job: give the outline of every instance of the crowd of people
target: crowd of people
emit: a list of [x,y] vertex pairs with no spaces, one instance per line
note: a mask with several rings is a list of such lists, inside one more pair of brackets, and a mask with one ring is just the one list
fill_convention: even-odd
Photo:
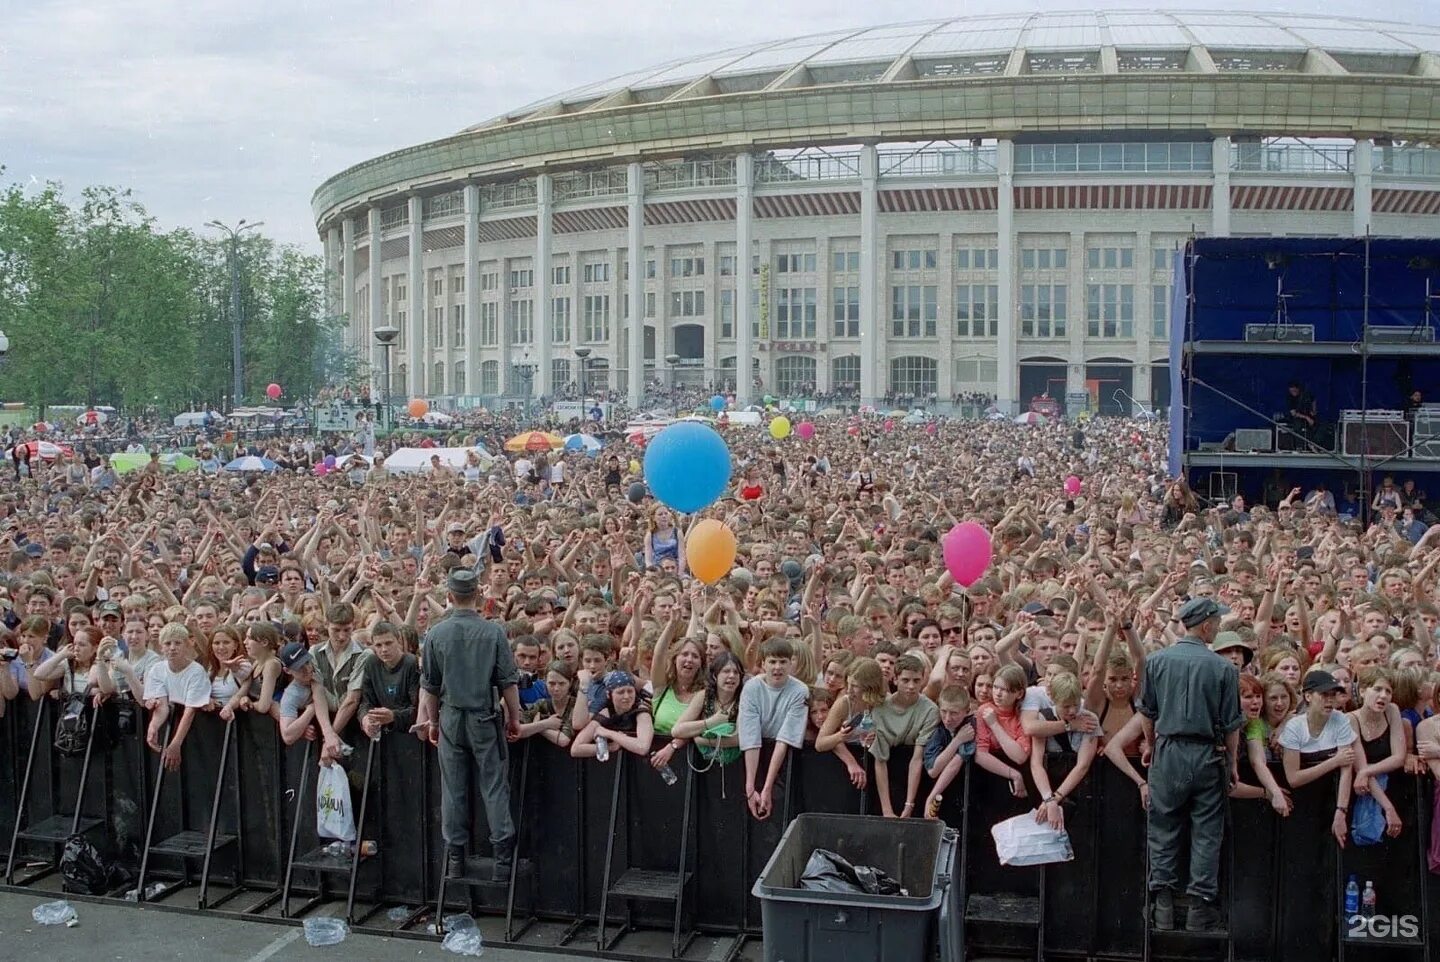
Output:
[[[1146,661],[1201,632],[1197,602],[1206,602],[1207,647],[1239,671],[1230,795],[1289,814],[1294,790],[1335,772],[1334,843],[1399,832],[1403,817],[1385,795],[1389,777],[1440,770],[1440,721],[1435,717],[1440,525],[1405,531],[1392,511],[1352,519],[1298,487],[1274,504],[1204,503],[1165,467],[1165,426],[1111,418],[1075,425],[943,420],[914,425],[840,416],[817,420],[810,441],[732,426],[724,435],[735,462],[733,490],[702,514],[722,521],[739,540],[734,571],[710,587],[691,577],[685,550],[687,521],[644,493],[640,448],[616,438],[595,456],[562,450],[461,470],[390,474],[383,455],[406,438],[379,438],[374,466],[317,476],[312,466],[370,443],[370,438],[279,438],[266,448],[283,469],[262,475],[144,470],[95,485],[93,473],[43,465],[0,488],[3,629],[0,699],[84,696],[91,704],[128,699],[151,709],[147,743],[177,767],[196,712],[269,714],[287,743],[316,739],[323,765],[343,757],[347,743],[387,730],[433,738],[459,662],[431,650],[435,635],[468,610],[504,637],[494,679],[516,686],[504,737],[537,739],[598,765],[625,751],[664,771],[687,750],[742,771],[747,807],[757,820],[771,817],[784,752],[809,748],[832,755],[856,787],[874,784],[884,816],[937,817],[947,790],[968,764],[1034,802],[1039,820],[1063,828],[1067,800],[1095,764],[1116,765],[1148,800],[1154,712],[1147,710]],[[961,588],[945,569],[940,538],[958,520],[979,520],[993,536],[994,562],[981,580]],[[496,453],[515,416],[469,415],[454,428]],[[1075,754],[1067,775],[1052,781],[1043,761],[1053,751]],[[894,747],[913,746],[903,781],[888,771]],[[778,744],[763,766],[760,745]]]

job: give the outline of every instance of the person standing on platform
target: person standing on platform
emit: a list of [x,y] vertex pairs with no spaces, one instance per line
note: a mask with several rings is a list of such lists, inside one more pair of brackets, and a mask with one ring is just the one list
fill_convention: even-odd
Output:
[[1239,732],[1244,722],[1239,696],[1239,676],[1236,666],[1210,649],[1227,610],[1209,598],[1192,598],[1177,613],[1186,635],[1176,644],[1146,660],[1140,710],[1145,738],[1155,745],[1149,776],[1150,798],[1147,837],[1149,861],[1148,887],[1153,899],[1153,926],[1165,932],[1174,928],[1174,890],[1179,884],[1177,865],[1187,819],[1190,826],[1189,893],[1193,900],[1186,921],[1187,932],[1222,931],[1225,924],[1219,909],[1219,860],[1223,838],[1226,799],[1231,784],[1238,783]]
[[513,868],[516,834],[510,807],[506,741],[520,736],[520,708],[517,689],[518,673],[504,630],[476,612],[478,580],[473,569],[458,568],[447,579],[448,614],[427,632],[423,644],[421,688],[417,720],[412,732],[438,746],[442,793],[442,831],[447,847],[445,866],[446,878],[462,878],[470,832],[468,793],[472,767],[477,771],[494,857],[493,881],[507,881]]

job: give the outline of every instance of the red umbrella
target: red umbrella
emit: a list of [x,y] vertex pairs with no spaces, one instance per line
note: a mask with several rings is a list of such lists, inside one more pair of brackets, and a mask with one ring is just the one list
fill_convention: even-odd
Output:
[[52,442],[37,440],[23,443],[7,452],[7,457],[13,458],[16,449],[28,450],[28,458],[32,460],[38,458],[45,461],[53,461],[63,454],[68,456],[74,452],[67,446],[56,444]]

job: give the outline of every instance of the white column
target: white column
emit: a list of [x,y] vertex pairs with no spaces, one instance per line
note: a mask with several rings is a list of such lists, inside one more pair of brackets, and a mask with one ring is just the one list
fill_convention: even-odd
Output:
[[1211,236],[1225,237],[1230,235],[1230,137],[1217,137],[1212,143],[1212,161],[1213,175]]
[[342,222],[342,252],[341,309],[346,318],[344,345],[347,353],[355,353],[357,340],[357,321],[355,315],[355,287],[356,283],[355,270],[355,221],[353,217],[346,217]]
[[736,173],[736,216],[735,317],[736,351],[735,394],[737,407],[742,409],[750,403],[753,390],[753,354],[751,291],[752,280],[751,267],[753,232],[753,156],[747,153],[741,153],[735,157]]
[[332,318],[341,313],[342,291],[343,280],[341,275],[343,252],[340,227],[332,226],[326,230],[324,241],[325,245],[325,310],[327,317]]
[[364,336],[369,343],[360,345],[363,354],[370,359],[370,379],[372,386],[372,398],[378,396],[377,391],[383,371],[383,359],[381,350],[373,337],[373,328],[383,321],[382,292],[382,259],[381,212],[379,206],[372,206],[368,213],[369,238],[370,252],[368,268],[369,298],[368,322]]
[[[639,410],[643,399],[645,303],[644,199],[643,192],[643,166],[637,162],[627,166],[628,246],[630,267],[628,283],[629,307],[626,323],[628,334],[627,381],[628,405],[633,410]],[[660,306],[657,302],[657,325],[659,321]]]
[[534,337],[537,348],[537,369],[532,381],[533,388],[532,397],[536,399],[547,397],[551,394],[552,319],[551,314],[552,286],[551,260],[552,228],[551,206],[552,200],[552,177],[548,173],[537,176],[537,225],[535,267],[535,302],[533,310]]
[[880,379],[878,369],[882,327],[878,302],[879,293],[877,281],[877,249],[878,157],[875,144],[862,145],[860,157],[861,199],[859,255],[860,337],[861,380],[860,389],[861,404],[874,404],[885,383]]
[[1353,230],[1355,237],[1364,236],[1371,231],[1373,206],[1372,186],[1373,178],[1373,141],[1367,138],[1356,140],[1353,158]]
[[1018,388],[1015,272],[1016,268],[1016,244],[1014,222],[1014,193],[1013,189],[1014,141],[1002,139],[997,142],[997,164],[998,180],[997,213],[998,296],[999,308],[997,347],[997,401],[1001,410],[1009,412],[1016,407]]
[[[417,195],[411,197],[409,203],[410,234],[408,274],[407,333],[407,348],[406,357],[408,374],[407,391],[416,396],[424,396],[426,362],[429,355],[426,342],[428,300],[425,282],[423,233],[423,200]],[[398,359],[392,356],[392,366]]]
[[467,336],[466,358],[467,394],[478,395],[481,382],[481,353],[479,331],[480,299],[480,285],[478,257],[480,202],[479,185],[467,184],[464,189],[464,269]]
[[[1149,354],[1139,356],[1134,371],[1132,389],[1133,399],[1147,410],[1151,409],[1152,383],[1152,374],[1153,370]],[[1135,413],[1134,405],[1126,405],[1131,414]]]

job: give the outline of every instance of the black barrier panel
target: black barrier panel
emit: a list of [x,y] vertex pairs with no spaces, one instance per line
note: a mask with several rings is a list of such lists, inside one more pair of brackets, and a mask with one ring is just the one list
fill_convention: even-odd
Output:
[[437,864],[437,854],[430,849],[424,821],[418,813],[429,811],[438,806],[440,800],[430,794],[430,786],[426,778],[424,758],[428,750],[413,736],[403,731],[385,733],[380,740],[376,782],[372,788],[371,805],[377,819],[380,864],[382,868],[381,892],[387,899],[411,905],[429,901],[434,883],[429,867]]
[[[1285,827],[1268,800],[1232,800],[1230,804],[1230,821],[1227,828],[1225,857],[1222,861],[1222,895],[1228,904],[1237,959],[1279,959],[1285,956],[1285,948],[1277,941],[1280,900],[1275,881],[1284,867],[1281,857],[1281,834]],[[1246,766],[1242,766],[1242,780],[1249,785],[1260,784]],[[1311,843],[1317,847],[1330,844],[1327,836]],[[1226,886],[1224,874],[1234,866]]]
[[[742,918],[743,929],[753,933],[760,933],[761,907],[759,900],[751,895],[751,882],[761,875],[771,855],[779,843],[788,821],[798,813],[793,802],[794,766],[799,753],[792,749],[787,752],[773,789],[771,812],[765,820],[746,819],[745,908]],[[759,762],[755,782],[757,790],[763,787],[775,747],[774,743],[766,741],[759,755]],[[742,797],[744,793],[743,758],[735,763],[740,769]]]
[[[966,762],[971,769],[967,800],[969,813],[967,834],[965,840],[965,891],[970,898],[976,895],[1004,895],[1031,898],[1038,898],[1040,871],[1032,867],[1009,867],[1000,865],[991,831],[994,824],[1007,818],[1029,812],[1034,808],[1036,794],[1027,777],[1028,798],[1016,799],[1011,793],[1009,781]],[[1034,956],[1034,933],[1032,929],[992,926],[972,932],[967,930],[967,940],[973,947]]]
[[[697,874],[695,903],[697,926],[715,931],[737,933],[743,930],[751,885],[756,877],[746,870],[750,861],[745,847],[748,843],[751,819],[746,806],[743,758],[724,765],[716,763],[696,776]],[[703,769],[705,764],[692,752],[690,761]]]
[[242,712],[236,715],[234,750],[236,754],[241,804],[242,847],[245,884],[251,887],[275,890],[282,885],[288,847],[285,783],[282,769],[284,748],[276,725],[269,715]]
[[[812,750],[795,753],[795,808],[797,813],[851,814],[862,813],[868,806],[866,793],[854,787],[843,763],[832,753],[818,753]],[[873,780],[873,770],[868,754],[858,760],[867,765],[867,787]]]
[[625,759],[626,765],[616,764],[623,756],[622,751],[612,746],[609,762],[601,763],[592,759],[582,760],[579,766],[582,787],[581,818],[586,854],[581,876],[583,895],[576,917],[597,918],[603,886],[605,842],[609,837],[609,821],[612,795],[618,771],[632,763],[644,764],[633,755]]
[[583,877],[587,861],[602,859],[603,846],[586,844],[585,827],[581,814],[582,762],[571,757],[567,752],[538,737],[529,739],[530,758],[525,798],[519,800],[520,818],[518,825],[521,858],[532,860],[537,872],[535,898],[537,915],[568,920],[575,918],[575,906],[584,903]]
[[[4,714],[0,719],[0,826],[14,826],[18,811],[17,804],[23,768],[24,751],[29,749],[27,744],[22,750],[21,725],[17,723],[23,720],[22,702],[17,701],[0,704]],[[0,662],[0,670],[9,671],[9,665]],[[8,846],[8,838],[4,840]]]
[[[1143,941],[1142,907],[1144,903],[1145,829],[1146,822],[1137,787],[1120,771],[1102,759],[1096,759],[1086,780],[1092,784],[1098,817],[1094,821],[1095,829],[1093,894],[1089,900],[1094,906],[1094,939],[1090,944],[1096,956],[1137,952]],[[1067,823],[1073,814],[1067,810]]]
[[[1413,925],[1417,936],[1422,914],[1422,883],[1429,873],[1423,851],[1428,847],[1427,823],[1417,817],[1416,797],[1429,798],[1416,776],[1396,772],[1389,775],[1386,793],[1402,820],[1402,830],[1397,838],[1386,838],[1374,845],[1358,846],[1351,839],[1341,853],[1327,834],[1325,842],[1339,862],[1339,878],[1332,877],[1330,909],[1325,914],[1330,920],[1343,910],[1343,880],[1353,873],[1362,891],[1367,880],[1374,881],[1377,897],[1376,917],[1384,921],[1374,931],[1364,930],[1371,938],[1394,936],[1398,927]],[[1403,950],[1370,948],[1353,942],[1347,944],[1347,955],[1356,960],[1404,959]],[[1332,938],[1339,936],[1338,925],[1330,924]],[[1317,896],[1312,903],[1318,907],[1327,905]],[[1352,798],[1351,813],[1355,810],[1356,800]]]
[[[1064,822],[1075,856],[1073,861],[1049,867],[1045,873],[1047,919],[1044,931],[1047,953],[1060,954],[1073,951],[1074,947],[1094,945],[1097,919],[1094,894],[1098,890],[1095,875],[1098,866],[1109,866],[1110,861],[1098,847],[1097,831],[1102,815],[1102,803],[1099,797],[1094,772],[1101,764],[1098,758],[1063,806]],[[1045,760],[1052,788],[1058,788],[1075,763],[1072,755],[1051,753]],[[1027,804],[1034,806],[1040,799],[1032,795]]]
[[[630,756],[627,760],[625,785],[622,794],[610,880],[612,885],[628,867],[672,873],[678,870],[684,820],[685,780],[682,753],[677,752],[671,766],[677,777],[675,785],[667,785],[645,757]],[[667,928],[673,924],[674,908],[672,903],[648,900],[633,900],[631,904],[632,916],[637,923]],[[620,917],[625,908],[623,901],[612,897],[608,911],[614,917]],[[694,864],[694,828],[692,824],[689,860]]]
[[1334,874],[1337,846],[1329,831],[1335,808],[1336,778],[1330,775],[1293,792],[1294,806],[1280,833],[1279,859],[1282,870],[1274,900],[1279,909],[1277,940],[1282,959],[1300,962],[1334,956],[1335,908]]

